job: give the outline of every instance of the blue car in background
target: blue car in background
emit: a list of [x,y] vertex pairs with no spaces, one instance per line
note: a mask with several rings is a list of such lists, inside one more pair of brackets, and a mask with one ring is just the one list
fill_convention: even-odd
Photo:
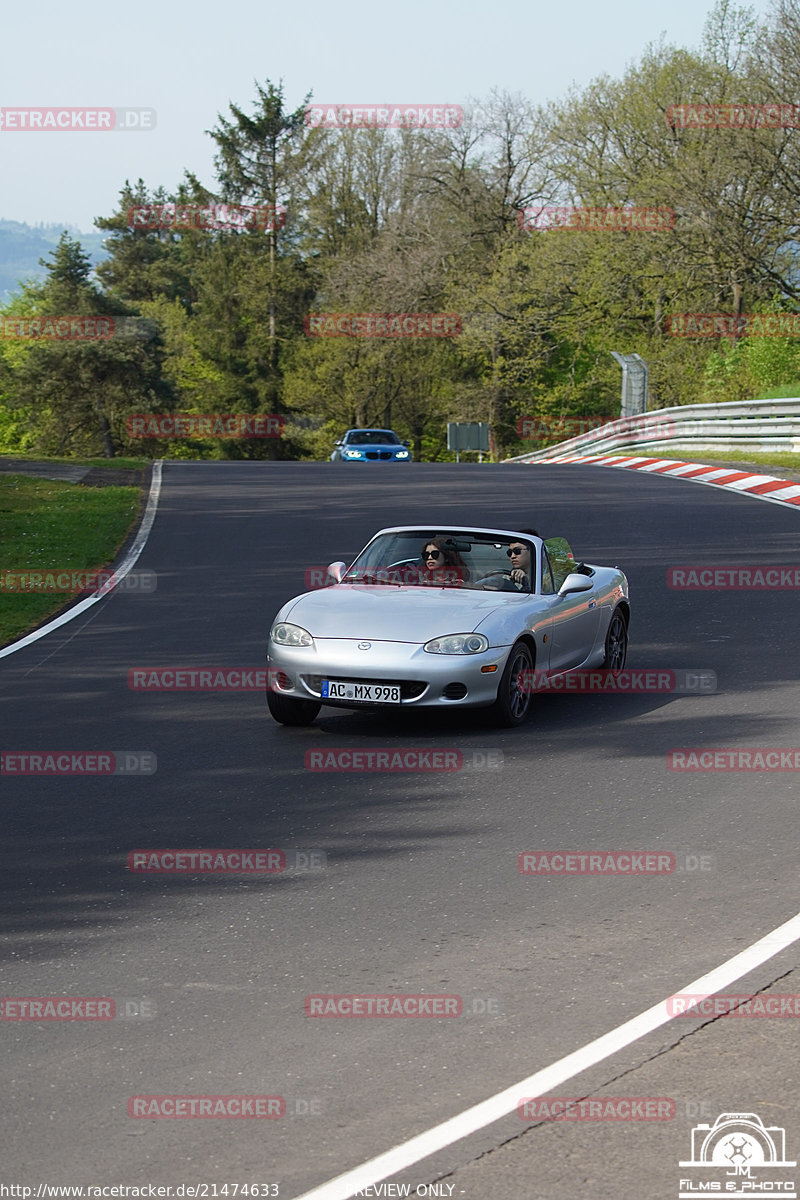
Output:
[[412,461],[409,441],[402,441],[392,430],[368,428],[368,429],[349,429],[342,439],[337,441],[330,457],[330,462],[406,461]]

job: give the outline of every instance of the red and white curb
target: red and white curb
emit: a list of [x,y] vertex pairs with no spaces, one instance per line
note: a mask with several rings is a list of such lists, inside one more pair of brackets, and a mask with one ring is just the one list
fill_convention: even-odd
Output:
[[529,461],[529,465],[557,465],[573,463],[622,468],[686,479],[690,481],[725,488],[771,502],[794,507],[800,506],[800,483],[780,479],[774,476],[754,473],[725,467],[721,468],[678,460],[620,455],[609,455],[597,456],[566,454],[561,456],[536,462]]

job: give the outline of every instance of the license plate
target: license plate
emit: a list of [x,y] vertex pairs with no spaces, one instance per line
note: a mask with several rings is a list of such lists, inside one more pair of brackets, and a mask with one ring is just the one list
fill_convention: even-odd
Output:
[[362,703],[395,704],[401,703],[400,686],[396,684],[368,684],[349,681],[322,680],[321,693],[322,698],[349,700]]

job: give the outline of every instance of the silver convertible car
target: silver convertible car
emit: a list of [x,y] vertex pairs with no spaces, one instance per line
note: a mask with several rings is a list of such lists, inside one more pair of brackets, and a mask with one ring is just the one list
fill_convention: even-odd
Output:
[[527,717],[537,676],[549,677],[580,668],[623,669],[626,660],[630,611],[627,579],[620,569],[576,562],[567,541],[496,529],[406,526],[381,529],[350,565],[335,561],[327,569],[330,586],[296,596],[281,607],[271,628],[267,652],[267,703],[273,718],[286,725],[309,725],[324,705],[349,707],[441,708],[488,707],[495,723],[510,728]]

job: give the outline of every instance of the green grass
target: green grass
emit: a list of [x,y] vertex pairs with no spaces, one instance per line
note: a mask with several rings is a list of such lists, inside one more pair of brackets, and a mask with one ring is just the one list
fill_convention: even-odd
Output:
[[[30,570],[45,571],[57,569],[91,570],[108,566],[113,560],[137,517],[140,491],[132,487],[89,488],[76,484],[37,479],[11,474],[0,474],[0,570]],[[72,598],[67,593],[10,593],[0,589],[0,645],[6,645],[41,623],[64,606]]]
[[779,473],[781,469],[800,470],[800,454],[791,452],[783,453],[774,452],[762,453],[755,451],[704,451],[690,448],[670,447],[664,457],[683,456],[699,462],[738,462],[763,466],[771,468],[773,473]]
[[777,399],[792,399],[800,396],[800,383],[785,385],[780,387],[757,396],[754,400]]
[[145,458],[124,458],[120,457],[110,458],[85,458],[65,456],[50,456],[32,453],[20,452],[14,452],[0,456],[20,460],[26,460],[59,463],[116,469],[145,469],[152,460]]

